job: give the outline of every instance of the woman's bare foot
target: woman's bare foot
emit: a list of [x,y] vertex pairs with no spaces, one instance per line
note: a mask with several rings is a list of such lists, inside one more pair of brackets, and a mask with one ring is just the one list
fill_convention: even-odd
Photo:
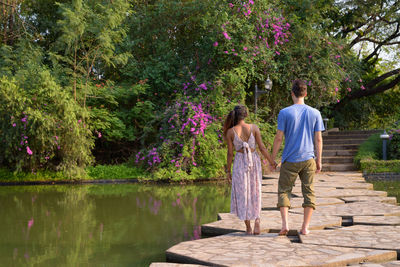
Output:
[[301,229],[300,234],[303,235],[307,235],[311,232],[307,229]]
[[252,235],[253,231],[252,233],[252,229],[250,223],[250,221],[249,220],[245,220],[246,230],[246,234],[248,235]]
[[254,230],[253,234],[255,235],[259,235],[260,233],[260,220],[261,219],[257,218],[254,223]]
[[287,235],[289,231],[290,230],[286,228],[282,228],[279,233],[280,236]]

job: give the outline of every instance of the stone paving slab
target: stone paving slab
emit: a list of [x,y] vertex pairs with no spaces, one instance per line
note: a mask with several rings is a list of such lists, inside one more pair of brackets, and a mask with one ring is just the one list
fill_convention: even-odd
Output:
[[[221,219],[211,223],[201,225],[201,232],[203,236],[214,236],[226,234],[234,232],[245,232],[246,228],[244,222],[238,218],[236,215],[228,213],[221,213],[217,216]],[[271,232],[278,233],[281,228],[281,220],[279,211],[262,211],[260,217],[260,223],[261,232],[266,233]],[[317,229],[323,229],[327,227],[336,227],[341,225],[342,221],[341,217],[333,216],[321,216],[315,215],[312,219],[310,226],[310,230]],[[290,235],[297,235],[297,230],[301,229],[303,219],[303,215],[299,214],[291,214],[290,218],[290,225],[291,229]],[[254,225],[252,221],[252,227]]]
[[385,250],[395,250],[400,253],[400,226],[382,226],[360,225],[353,225],[355,226],[346,227],[333,230],[320,230],[312,231],[306,236],[300,234],[300,239],[303,244],[325,245],[358,248],[378,249]]
[[372,190],[373,188],[373,184],[368,183],[354,182],[347,182],[349,183],[341,182],[322,182],[316,181],[315,183],[315,187],[326,187],[340,189],[361,189]]
[[204,265],[191,264],[187,264],[171,263],[159,262],[155,262],[150,265],[150,267],[204,267]]
[[[270,194],[272,193],[266,194],[262,194],[261,201],[262,199],[262,209],[264,210],[268,210],[277,209],[277,194]],[[316,198],[316,205],[319,206],[329,205],[344,204],[345,202],[337,198]],[[293,208],[297,208],[302,207],[303,201],[304,201],[302,197],[297,197],[295,198],[291,198],[290,200],[292,209]]]
[[358,225],[385,225],[400,226],[400,216],[354,216],[353,219],[353,224]]
[[341,197],[340,199],[346,202],[346,203],[357,202],[381,202],[391,204],[397,204],[397,201],[396,197],[388,197],[370,196],[352,196],[350,197]]
[[286,236],[280,237],[275,234],[264,234],[257,236],[247,236],[241,233],[234,233],[226,235],[191,241],[183,242],[170,248],[166,252],[167,261],[185,263],[202,264],[216,266],[344,266],[350,264],[357,264],[361,262],[374,262],[391,261],[396,260],[397,256],[396,251],[364,249],[314,245],[295,243],[291,243]]
[[383,191],[365,190],[357,189],[337,189],[333,190],[327,189],[329,190],[323,189],[319,189],[321,190],[315,190],[316,197],[338,198],[340,198],[354,196],[376,196],[385,197],[387,196],[387,192]]
[[369,267],[399,267],[400,265],[400,261],[391,261],[393,262],[379,263],[367,263],[355,265],[351,265],[349,266]]
[[[314,213],[316,215],[325,215],[346,217],[361,216],[387,216],[400,215],[400,206],[397,206],[390,204],[378,202],[356,202],[350,203],[343,204],[322,206],[317,208]],[[303,208],[302,208],[289,209],[289,213],[296,213],[303,214]]]

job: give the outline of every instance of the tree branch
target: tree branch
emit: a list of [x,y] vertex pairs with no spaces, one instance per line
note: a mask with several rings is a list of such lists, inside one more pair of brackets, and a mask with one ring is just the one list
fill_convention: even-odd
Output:
[[400,74],[400,68],[393,70],[381,75],[382,76],[380,76],[369,82],[366,86],[367,88],[371,88],[375,86],[379,83],[390,77],[395,75]]

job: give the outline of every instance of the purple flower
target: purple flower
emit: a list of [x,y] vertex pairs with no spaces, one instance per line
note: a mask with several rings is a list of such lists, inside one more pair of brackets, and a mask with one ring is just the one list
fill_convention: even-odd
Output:
[[226,39],[231,40],[231,37],[226,33],[228,32],[224,32],[222,33]]
[[22,122],[26,122],[26,120],[27,122],[26,117],[25,117],[21,119]]
[[218,42],[214,42],[213,45],[215,47],[219,46],[218,45]]
[[16,127],[16,123],[13,123],[12,126],[15,127]]
[[205,84],[203,83],[198,86],[204,90],[207,90],[207,88]]

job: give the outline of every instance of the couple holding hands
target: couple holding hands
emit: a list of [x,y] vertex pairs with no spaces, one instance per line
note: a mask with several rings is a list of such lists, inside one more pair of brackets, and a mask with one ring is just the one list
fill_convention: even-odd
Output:
[[[278,125],[271,156],[262,141],[259,128],[255,125],[246,123],[245,119],[248,115],[246,106],[236,106],[227,116],[224,126],[224,137],[228,145],[227,164],[228,173],[227,174],[228,180],[232,182],[231,203],[231,213],[236,214],[240,220],[244,220],[246,227],[246,234],[260,235],[261,192],[262,170],[260,158],[256,150],[256,143],[263,155],[269,162],[273,171],[279,165],[274,161],[285,137],[285,145],[281,161],[280,175],[278,182],[278,201],[277,206],[280,210],[282,222],[282,227],[278,235],[285,235],[289,232],[288,213],[290,206],[290,195],[296,179],[299,175],[302,186],[304,217],[300,234],[309,234],[308,229],[313,211],[315,208],[314,175],[322,170],[322,131],[325,130],[320,112],[304,103],[304,99],[307,95],[306,83],[301,80],[295,80],[292,85],[291,96],[294,104],[281,110],[278,116]],[[255,220],[253,230],[249,220]],[[237,151],[233,162],[233,150]],[[233,167],[231,172],[232,160]]]

